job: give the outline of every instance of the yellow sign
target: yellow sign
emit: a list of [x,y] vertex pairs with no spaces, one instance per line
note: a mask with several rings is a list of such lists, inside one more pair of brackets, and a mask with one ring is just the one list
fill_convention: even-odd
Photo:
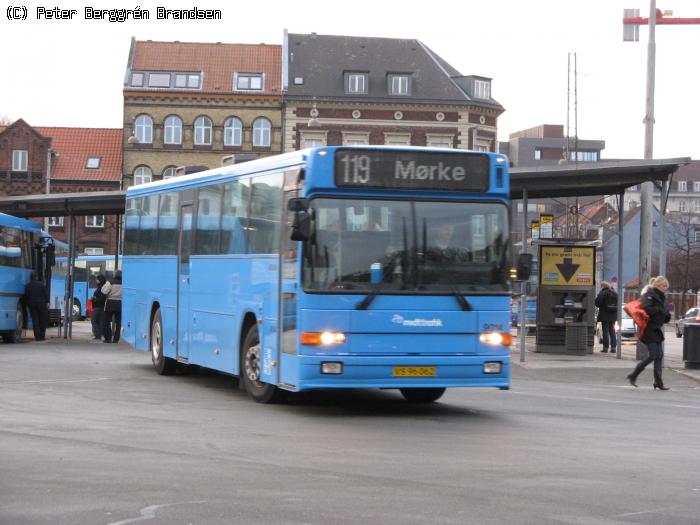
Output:
[[595,273],[595,246],[551,246],[541,245],[540,250],[540,285],[588,286],[593,286]]

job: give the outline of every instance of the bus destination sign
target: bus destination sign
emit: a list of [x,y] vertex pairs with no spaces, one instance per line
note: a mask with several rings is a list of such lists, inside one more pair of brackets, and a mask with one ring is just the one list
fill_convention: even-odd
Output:
[[350,149],[346,150],[337,150],[335,162],[335,182],[338,187],[369,188],[448,190],[471,191],[487,191],[489,187],[489,173],[490,159],[488,155],[480,154],[416,151],[399,151]]

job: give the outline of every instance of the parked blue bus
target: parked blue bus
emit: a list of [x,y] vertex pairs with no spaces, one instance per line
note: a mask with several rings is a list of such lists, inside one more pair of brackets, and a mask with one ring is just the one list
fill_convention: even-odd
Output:
[[[91,309],[90,302],[96,286],[96,277],[102,273],[110,283],[113,279],[115,264],[114,255],[79,255],[74,260],[73,307],[72,317],[75,321],[85,317],[89,317]],[[65,295],[65,286],[68,267],[67,245],[56,240],[56,264],[53,271],[52,280],[51,308],[60,308],[62,313],[66,311],[63,306]]]
[[240,377],[240,384],[256,402],[281,400],[286,393],[316,389],[357,388],[399,389],[408,401],[430,402],[439,398],[447,387],[509,387],[509,185],[507,157],[490,153],[409,147],[325,147],[295,152],[132,187],[127,190],[123,287],[123,336],[137,350],[149,351],[158,374],[172,374],[179,364],[195,364]]
[[32,271],[37,271],[45,283],[50,282],[50,273],[53,262],[53,240],[41,231],[40,225],[35,222],[0,213],[0,334],[5,342],[19,342],[23,329],[28,327],[28,314],[23,299],[25,285],[30,281]]

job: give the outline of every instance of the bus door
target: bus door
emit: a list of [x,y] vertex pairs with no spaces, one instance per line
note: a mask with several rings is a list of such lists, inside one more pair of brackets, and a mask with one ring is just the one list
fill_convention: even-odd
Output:
[[287,204],[290,198],[299,197],[298,185],[299,171],[293,171],[285,174],[285,186],[280,245],[280,299],[279,304],[280,344],[280,360],[279,383],[289,385],[298,385],[297,321],[298,272],[299,268],[298,252],[299,242],[290,240],[294,213],[287,210]]
[[192,231],[193,203],[182,203],[180,208],[179,221],[182,226],[180,230],[178,246],[178,284],[177,291],[178,295],[177,308],[177,358],[187,360],[189,356],[191,333],[190,298],[190,262]]

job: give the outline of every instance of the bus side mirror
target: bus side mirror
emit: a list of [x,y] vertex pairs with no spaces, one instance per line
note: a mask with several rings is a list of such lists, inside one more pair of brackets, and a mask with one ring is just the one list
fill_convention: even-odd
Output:
[[294,213],[292,227],[291,240],[296,241],[309,241],[311,234],[311,217],[308,211],[309,205],[308,199],[302,198],[291,198],[288,202],[288,209]]
[[525,281],[529,280],[531,274],[532,268],[532,254],[525,253],[521,253],[518,258],[516,270],[517,280],[521,281]]

